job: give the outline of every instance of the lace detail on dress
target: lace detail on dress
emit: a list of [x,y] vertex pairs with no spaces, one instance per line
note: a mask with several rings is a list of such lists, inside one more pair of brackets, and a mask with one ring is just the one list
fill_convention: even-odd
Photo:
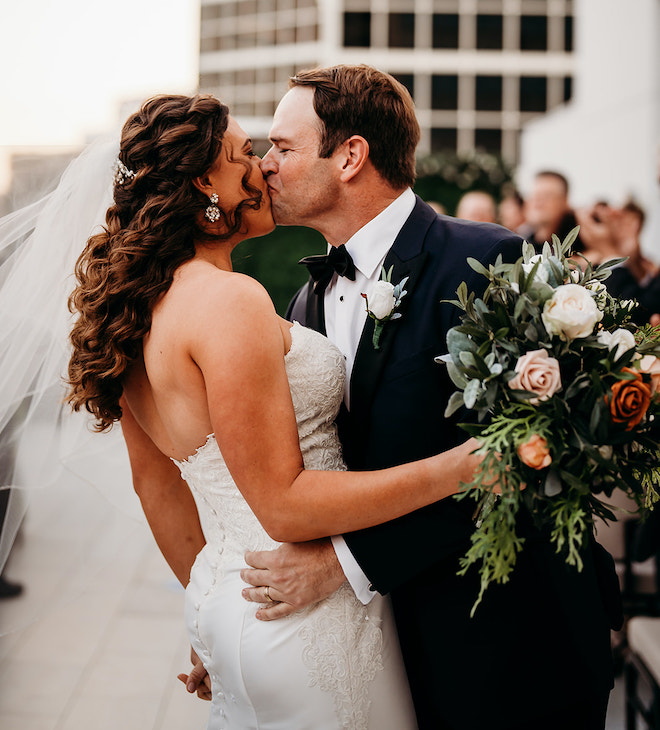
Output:
[[322,603],[323,610],[313,609],[305,624],[299,631],[299,635],[307,645],[303,653],[303,661],[310,671],[310,686],[318,685],[323,691],[334,694],[336,712],[341,727],[351,730],[366,730],[369,722],[369,686],[378,671],[382,671],[382,635],[379,616],[370,616],[369,606],[365,606],[358,601],[348,583],[344,583],[336,592]]
[[[304,665],[309,670],[310,684],[332,694],[340,727],[358,730],[367,728],[370,701],[368,696],[369,684],[382,667],[382,635],[379,616],[358,601],[346,582],[337,592],[315,607],[298,612],[293,616],[305,618],[299,635],[305,645],[303,652]],[[320,470],[345,470],[334,420],[343,399],[345,375],[344,360],[338,349],[319,333],[294,323],[292,330],[292,346],[284,359],[298,427],[301,451],[306,468]],[[242,563],[246,550],[267,550],[278,546],[263,529],[234,483],[213,433],[203,446],[185,461],[175,461],[195,497],[207,545],[203,551],[213,577],[210,591],[223,578],[225,566]],[[193,609],[198,612],[204,600],[203,595],[194,601]],[[215,686],[222,697],[220,677]],[[197,621],[194,617],[193,626],[197,630]]]

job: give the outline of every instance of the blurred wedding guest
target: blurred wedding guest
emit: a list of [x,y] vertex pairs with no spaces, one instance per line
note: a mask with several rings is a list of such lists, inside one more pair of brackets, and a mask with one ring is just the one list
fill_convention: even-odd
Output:
[[439,215],[446,215],[447,212],[445,206],[437,201],[426,201],[429,206]]
[[634,200],[630,200],[618,209],[601,202],[589,209],[576,211],[576,218],[581,228],[581,237],[584,247],[583,256],[594,264],[617,258],[626,257],[626,261],[615,268],[606,283],[608,290],[613,294],[620,297],[636,299],[640,305],[636,318],[638,325],[650,321],[654,323],[660,322],[660,268],[644,255],[641,248],[640,236],[645,220],[645,212]]
[[455,217],[461,219],[477,222],[481,222],[496,223],[496,205],[493,196],[484,191],[476,190],[465,193],[459,201],[456,211]]
[[[536,174],[530,193],[526,200],[524,231],[518,231],[539,250],[545,241],[551,241],[552,234],[556,234],[561,240],[576,226],[575,216],[569,205],[569,183],[565,176],[558,172],[547,170]],[[579,238],[574,245],[573,250],[579,251],[583,248]]]
[[514,232],[518,232],[525,223],[524,200],[517,189],[512,189],[505,193],[498,206],[498,222],[506,228]]

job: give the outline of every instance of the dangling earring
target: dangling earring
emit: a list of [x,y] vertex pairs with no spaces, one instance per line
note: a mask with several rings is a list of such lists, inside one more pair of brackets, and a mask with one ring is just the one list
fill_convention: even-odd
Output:
[[219,199],[217,194],[213,193],[209,199],[211,204],[207,207],[205,212],[205,216],[210,222],[215,223],[220,219],[221,215],[220,209],[217,205]]

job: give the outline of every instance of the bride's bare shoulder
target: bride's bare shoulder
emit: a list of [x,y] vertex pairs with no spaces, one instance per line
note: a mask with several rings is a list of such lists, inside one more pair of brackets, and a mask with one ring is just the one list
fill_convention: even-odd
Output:
[[174,304],[180,311],[185,310],[202,325],[206,319],[211,319],[219,326],[219,319],[226,321],[260,318],[266,315],[276,315],[274,306],[265,288],[256,280],[246,275],[220,269],[210,264],[192,261],[180,267],[175,274],[170,293]]

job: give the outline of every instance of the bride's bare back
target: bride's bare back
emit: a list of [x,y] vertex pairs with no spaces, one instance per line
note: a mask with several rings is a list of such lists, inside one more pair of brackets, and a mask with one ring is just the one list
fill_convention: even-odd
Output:
[[[154,309],[151,328],[143,343],[143,361],[133,366],[125,382],[124,395],[134,417],[163,453],[174,458],[186,458],[205,442],[206,437],[213,432],[205,376],[193,357],[200,344],[216,340],[219,348],[223,342],[240,347],[241,329],[235,326],[232,310],[243,307],[243,298],[263,297],[265,293],[258,283],[240,274],[223,270],[204,260],[195,257],[176,271],[172,285]],[[270,317],[279,325],[282,335],[281,351],[282,359],[291,345],[290,324],[263,307],[262,316]]]

